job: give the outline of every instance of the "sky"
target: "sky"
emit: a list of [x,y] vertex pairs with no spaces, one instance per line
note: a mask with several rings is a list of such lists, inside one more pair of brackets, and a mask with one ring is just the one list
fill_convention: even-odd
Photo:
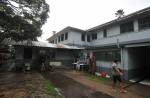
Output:
[[86,30],[96,26],[110,21],[116,18],[115,16],[115,12],[119,9],[123,9],[125,13],[125,15],[127,15],[134,12],[145,8],[150,6],[150,0],[46,0],[50,7],[49,17],[46,23],[46,24],[43,25],[42,30],[43,31],[42,36],[37,39],[40,41],[44,41],[48,38],[53,35],[52,31],[54,31],[58,32],[68,26],[70,26],[84,30]]

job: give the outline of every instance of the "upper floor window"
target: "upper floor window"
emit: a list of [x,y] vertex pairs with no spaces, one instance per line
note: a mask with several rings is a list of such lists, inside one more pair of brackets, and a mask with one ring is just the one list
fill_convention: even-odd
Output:
[[120,27],[120,33],[123,33],[135,31],[134,30],[133,22],[126,22],[128,23],[121,24]]
[[149,16],[142,18],[138,20],[139,28],[139,30],[144,29],[150,28],[150,16]]
[[66,32],[65,35],[65,40],[69,39],[68,38],[68,32]]
[[58,42],[62,41],[61,40],[61,36],[58,37]]
[[103,31],[103,36],[104,38],[107,37],[107,30],[105,28]]
[[57,44],[57,37],[55,40],[55,44]]
[[54,43],[54,40],[52,40],[51,43]]
[[97,33],[93,33],[95,34],[92,34],[92,40],[96,40],[97,38]]
[[90,42],[90,35],[87,35],[87,42]]
[[81,36],[81,40],[84,41],[85,41],[85,34],[82,34]]
[[61,41],[64,41],[64,34],[61,34]]

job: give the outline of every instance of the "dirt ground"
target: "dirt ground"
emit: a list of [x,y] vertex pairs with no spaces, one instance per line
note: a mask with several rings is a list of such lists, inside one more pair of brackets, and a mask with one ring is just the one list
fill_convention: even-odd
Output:
[[[125,90],[127,90],[127,93],[122,93],[118,91],[120,90],[116,91],[112,90],[112,89],[111,85],[108,85],[104,84],[94,81],[90,80],[85,77],[85,73],[77,71],[64,71],[63,74],[68,77],[69,77],[82,84],[87,86],[96,91],[105,93],[106,94],[110,95],[116,98],[150,98],[150,86],[149,86],[138,84],[131,86]],[[123,84],[126,85],[128,84]]]
[[[41,74],[37,72],[21,73],[16,73],[7,72],[3,73],[0,73],[0,98],[52,98],[51,96],[45,93],[45,89],[43,88],[43,84],[42,82],[44,79],[45,78],[49,79],[60,91],[61,94],[66,98],[114,98],[106,94],[104,94],[98,91],[96,91],[90,88],[89,87],[77,82],[70,78],[62,74],[60,73],[62,72],[50,72],[42,73],[42,76]],[[47,96],[45,97],[40,97],[42,96]]]
[[49,94],[45,93],[45,88],[44,90],[42,81],[45,79],[47,79],[51,81],[58,89],[61,94],[67,98],[150,98],[150,92],[149,94],[150,88],[150,86],[139,85],[139,84],[127,88],[127,93],[114,92],[111,87],[111,85],[108,85],[100,83],[96,81],[90,80],[85,76],[85,73],[77,71],[69,70],[62,70],[64,71],[59,71],[42,73],[42,74],[37,72],[19,73],[12,73],[10,72],[0,73],[0,98],[41,98],[41,97],[42,96],[47,96],[42,98],[52,98],[51,97]]
[[36,72],[24,73],[16,73],[7,72],[3,73],[0,73],[0,98],[40,98],[40,96],[50,96],[46,94],[45,93],[45,89],[43,88],[43,84],[42,82],[44,78],[43,77],[40,73]]
[[95,90],[74,80],[72,78],[68,78],[70,77],[64,75],[63,72],[55,72],[53,73],[46,73],[44,74],[45,78],[50,79],[48,80],[52,81],[57,88],[59,88],[61,94],[65,96],[65,98],[115,98],[111,96]]

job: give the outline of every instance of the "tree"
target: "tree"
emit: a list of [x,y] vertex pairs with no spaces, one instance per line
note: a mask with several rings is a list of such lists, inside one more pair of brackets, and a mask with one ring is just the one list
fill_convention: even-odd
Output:
[[122,9],[118,9],[120,10],[117,10],[115,14],[116,16],[116,17],[120,18],[124,16],[124,10]]
[[37,37],[41,36],[42,32],[41,28],[42,26],[46,21],[48,17],[49,7],[45,0],[0,0],[0,42],[5,38],[10,38],[14,40],[24,40],[26,39],[37,40]]

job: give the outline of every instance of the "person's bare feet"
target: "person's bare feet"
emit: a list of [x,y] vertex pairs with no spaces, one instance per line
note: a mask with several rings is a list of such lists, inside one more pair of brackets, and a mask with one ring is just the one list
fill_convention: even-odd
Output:
[[123,89],[119,91],[122,93],[127,93],[127,91]]

